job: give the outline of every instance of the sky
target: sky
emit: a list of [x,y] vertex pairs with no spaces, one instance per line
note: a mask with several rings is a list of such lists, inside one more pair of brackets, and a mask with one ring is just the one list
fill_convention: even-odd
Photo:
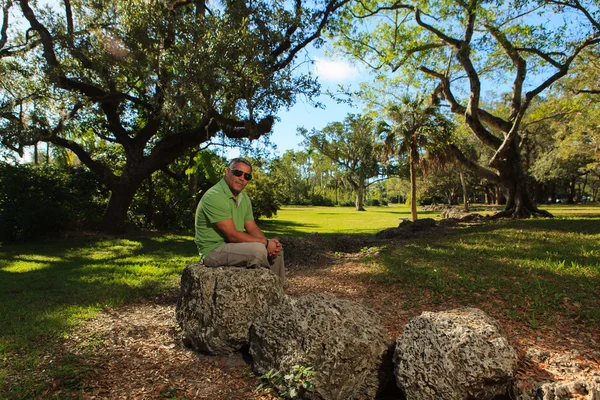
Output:
[[309,68],[316,74],[321,85],[322,95],[316,99],[325,105],[325,109],[317,108],[300,99],[290,110],[281,110],[277,116],[281,119],[274,124],[271,141],[277,145],[277,150],[280,155],[288,149],[298,150],[303,148],[300,143],[304,139],[297,134],[297,127],[303,127],[310,131],[314,128],[318,130],[323,128],[329,123],[343,120],[348,113],[358,113],[362,110],[343,104],[339,104],[325,93],[329,90],[335,93],[338,89],[338,85],[353,86],[364,80],[364,76],[358,67],[338,58],[324,55],[321,50],[310,50],[309,56],[315,61]]

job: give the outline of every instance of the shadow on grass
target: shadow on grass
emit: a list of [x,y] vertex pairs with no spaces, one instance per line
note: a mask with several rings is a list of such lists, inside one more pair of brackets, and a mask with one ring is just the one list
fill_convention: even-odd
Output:
[[285,236],[300,237],[307,234],[306,230],[312,228],[318,229],[321,226],[314,224],[299,223],[289,220],[275,219],[270,220],[262,220],[258,223],[260,227],[265,233],[268,236]]
[[448,300],[476,307],[493,299],[502,305],[502,311],[510,317],[524,321],[535,328],[552,322],[557,313],[562,313],[572,318],[585,320],[589,326],[597,326],[600,320],[600,227],[597,221],[588,220],[548,220],[507,221],[463,229],[446,236],[434,236],[411,240],[388,246],[382,253],[378,261],[379,268],[368,274],[369,279],[402,287],[416,302],[425,290],[432,294],[436,302],[442,303]]
[[62,240],[3,246],[0,251],[0,338],[23,345],[40,337],[60,335],[75,323],[85,319],[104,307],[117,305],[140,296],[148,296],[175,284],[185,266],[199,260],[196,248],[191,237],[147,237],[131,239],[77,239],[71,242]]

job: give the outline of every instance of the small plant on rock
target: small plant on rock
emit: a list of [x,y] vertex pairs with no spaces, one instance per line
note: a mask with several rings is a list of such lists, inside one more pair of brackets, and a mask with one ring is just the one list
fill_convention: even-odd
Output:
[[284,375],[281,371],[271,369],[263,375],[259,377],[262,382],[257,386],[256,391],[265,388],[270,388],[276,391],[279,396],[284,398],[291,399],[301,397],[304,393],[312,391],[313,384],[310,382],[309,378],[317,373],[312,368],[299,365],[294,365],[289,373]]

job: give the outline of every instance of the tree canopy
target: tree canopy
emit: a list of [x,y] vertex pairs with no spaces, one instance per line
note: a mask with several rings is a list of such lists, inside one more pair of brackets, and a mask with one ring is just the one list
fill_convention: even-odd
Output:
[[[597,48],[600,38],[600,25],[597,20],[598,6],[596,2],[540,0],[535,2],[463,0],[405,2],[368,0],[355,3],[337,21],[334,37],[338,37],[338,45],[350,55],[364,62],[376,71],[402,75],[405,81],[415,80],[415,74],[420,73],[419,84],[428,81],[437,84],[439,96],[453,113],[464,116],[464,121],[480,142],[492,150],[492,155],[483,165],[469,158],[456,147],[451,147],[457,159],[483,177],[504,187],[508,199],[505,211],[499,215],[522,217],[532,215],[549,215],[535,208],[524,186],[525,179],[520,160],[520,148],[522,137],[521,124],[533,100],[567,75],[573,63],[585,49]],[[511,81],[511,88],[506,91],[504,112],[496,113],[482,100],[486,84],[502,85]]]
[[197,150],[220,134],[233,139],[255,139],[270,132],[277,109],[293,104],[299,93],[311,97],[318,93],[319,87],[313,76],[293,73],[297,54],[309,44],[318,40],[326,23],[347,0],[319,0],[307,4],[282,0],[212,2],[203,0],[191,1],[93,1],[65,0],[58,9],[44,8],[26,0],[17,3],[28,26],[13,26],[16,33],[11,46],[31,49],[25,52],[13,53],[2,59],[3,83],[0,95],[2,144],[19,152],[26,145],[44,141],[70,150],[90,169],[112,193],[104,220],[105,228],[123,230],[127,210],[138,187],[155,171],[164,168],[191,149]]

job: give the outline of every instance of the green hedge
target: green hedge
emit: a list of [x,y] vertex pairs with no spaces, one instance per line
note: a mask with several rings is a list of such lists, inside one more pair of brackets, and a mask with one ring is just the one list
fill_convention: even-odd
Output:
[[12,165],[0,162],[0,241],[26,240],[46,236],[68,229],[95,227],[102,217],[108,196],[107,190],[103,190],[93,175],[89,171],[79,168],[64,169],[52,166]]

